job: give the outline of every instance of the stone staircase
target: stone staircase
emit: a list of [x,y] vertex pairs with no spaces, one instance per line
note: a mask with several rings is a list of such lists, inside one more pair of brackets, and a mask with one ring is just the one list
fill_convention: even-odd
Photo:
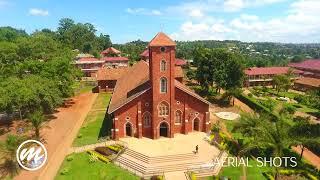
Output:
[[199,166],[204,164],[205,162],[194,161],[197,159],[197,155],[192,153],[172,155],[162,156],[150,157],[135,151],[129,148],[127,148],[125,152],[118,157],[114,162],[116,164],[123,168],[124,168],[141,177],[148,178],[155,175],[162,175],[167,172],[185,171],[195,166]]

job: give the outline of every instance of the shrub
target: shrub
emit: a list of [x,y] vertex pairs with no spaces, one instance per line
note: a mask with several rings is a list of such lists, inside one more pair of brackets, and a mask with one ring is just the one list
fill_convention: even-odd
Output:
[[95,156],[100,160],[106,163],[109,163],[110,161],[108,158],[103,155],[91,150],[88,150],[90,151],[86,151],[91,155],[94,154],[94,156]]
[[82,134],[81,133],[76,137],[81,138],[82,138]]
[[75,158],[71,155],[70,155],[66,158],[67,161],[71,161]]
[[91,154],[89,159],[89,163],[93,163],[97,161],[98,159],[98,158],[95,154]]
[[68,169],[67,167],[63,169],[60,174],[63,175],[67,175],[69,172],[69,167]]
[[284,113],[293,114],[296,112],[296,107],[293,106],[289,104],[285,104],[281,111],[280,110],[280,114]]
[[253,96],[253,94],[252,93],[248,93],[248,97],[252,98]]
[[106,147],[117,153],[123,149],[123,146],[119,145],[120,144],[117,144],[113,145],[109,145]]
[[294,107],[298,108],[302,108],[303,106],[299,104],[293,104]]

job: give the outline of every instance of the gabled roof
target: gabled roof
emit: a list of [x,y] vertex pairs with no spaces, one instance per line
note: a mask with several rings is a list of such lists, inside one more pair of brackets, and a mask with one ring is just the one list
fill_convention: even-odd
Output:
[[149,43],[148,46],[176,46],[176,43],[170,38],[165,34],[163,32],[159,32]]
[[307,77],[304,77],[300,78],[294,81],[296,82],[293,83],[299,84],[306,85],[314,87],[316,87],[320,88],[320,79]]
[[203,102],[209,105],[211,105],[211,103],[210,102],[206,100],[202,97],[194,92],[189,88],[183,84],[176,80],[175,81],[175,87],[194,97]]
[[[290,67],[258,67],[253,67],[245,70],[245,74],[248,75],[274,75],[287,74],[289,71]],[[293,73],[302,73],[302,71],[297,70],[293,70]]]
[[92,63],[98,64],[102,64],[105,62],[103,61],[93,57],[87,57],[85,58],[81,58],[76,61],[75,60],[75,64],[94,64]]
[[119,54],[122,52],[112,47],[110,47],[101,52],[101,54]]
[[128,61],[130,60],[126,57],[104,57],[100,59],[106,62],[121,61]]
[[97,79],[98,81],[103,80],[118,80],[122,75],[128,71],[128,68],[126,67],[122,67],[124,68],[109,68],[111,69],[104,68],[100,68],[97,73]]
[[179,66],[183,66],[187,64],[186,60],[178,58],[176,58],[176,60],[175,65]]
[[142,57],[149,57],[149,50],[147,49],[143,51],[140,55]]
[[[149,79],[149,64],[144,61],[140,61],[131,67],[122,75],[120,79],[118,79],[109,105],[108,112],[109,114],[112,113],[126,104],[136,98],[148,91],[151,87]],[[181,83],[175,79],[175,86],[183,91],[188,94],[196,98],[205,103],[210,105],[210,103],[200,96]],[[176,67],[176,70],[182,68],[180,67]]]
[[306,60],[302,62],[298,63],[290,63],[289,66],[292,67],[297,68],[301,68],[311,70],[315,70],[320,71],[320,59],[309,59],[311,60]]
[[[117,82],[109,105],[108,113],[112,113],[113,112],[124,105],[129,102],[136,97],[147,90],[150,86],[151,85],[147,83],[149,80],[149,66],[147,62],[143,61],[139,61],[139,62],[135,64],[126,71]],[[128,93],[131,92],[133,93]]]

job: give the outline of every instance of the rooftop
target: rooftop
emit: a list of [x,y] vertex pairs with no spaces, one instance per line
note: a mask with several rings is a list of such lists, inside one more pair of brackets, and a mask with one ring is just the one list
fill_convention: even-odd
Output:
[[148,46],[152,47],[153,46],[176,46],[176,43],[169,37],[164,33],[163,32],[159,32],[149,43]]
[[110,47],[101,52],[101,54],[105,54],[103,55],[110,54],[119,54],[122,52],[112,47]]
[[298,79],[295,81],[295,83],[300,84],[306,85],[314,87],[319,87],[320,89],[320,79],[307,77],[303,77]]
[[[283,74],[287,74],[289,71],[290,67],[253,67],[245,70],[245,74],[248,75],[272,75],[272,74],[276,75]],[[294,73],[302,73],[302,71],[297,70],[293,70]]]
[[115,80],[119,79],[122,75],[128,71],[128,68],[126,67],[122,67],[124,68],[109,68],[111,69],[103,68],[99,69],[97,73],[97,78],[98,82],[100,80]]
[[320,71],[320,59],[310,59],[299,63],[290,63],[289,65],[290,67],[299,68],[310,70],[315,70]]
[[104,57],[100,59],[104,61],[106,62],[119,61],[128,61],[130,60],[126,57]]

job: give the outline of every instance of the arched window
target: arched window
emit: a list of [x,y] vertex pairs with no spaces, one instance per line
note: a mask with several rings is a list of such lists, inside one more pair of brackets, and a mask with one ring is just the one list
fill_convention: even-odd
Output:
[[182,121],[182,112],[179,110],[178,109],[175,113],[175,123],[180,124]]
[[163,93],[167,93],[167,79],[164,77],[163,76],[160,80],[160,92]]
[[147,112],[143,114],[145,115],[143,117],[144,123],[144,127],[150,127],[151,125],[151,116],[149,112]]
[[169,114],[169,105],[165,102],[161,102],[158,107],[158,110],[159,116],[168,116]]
[[166,71],[166,61],[164,60],[162,60],[160,64],[160,71],[163,71],[161,72]]

